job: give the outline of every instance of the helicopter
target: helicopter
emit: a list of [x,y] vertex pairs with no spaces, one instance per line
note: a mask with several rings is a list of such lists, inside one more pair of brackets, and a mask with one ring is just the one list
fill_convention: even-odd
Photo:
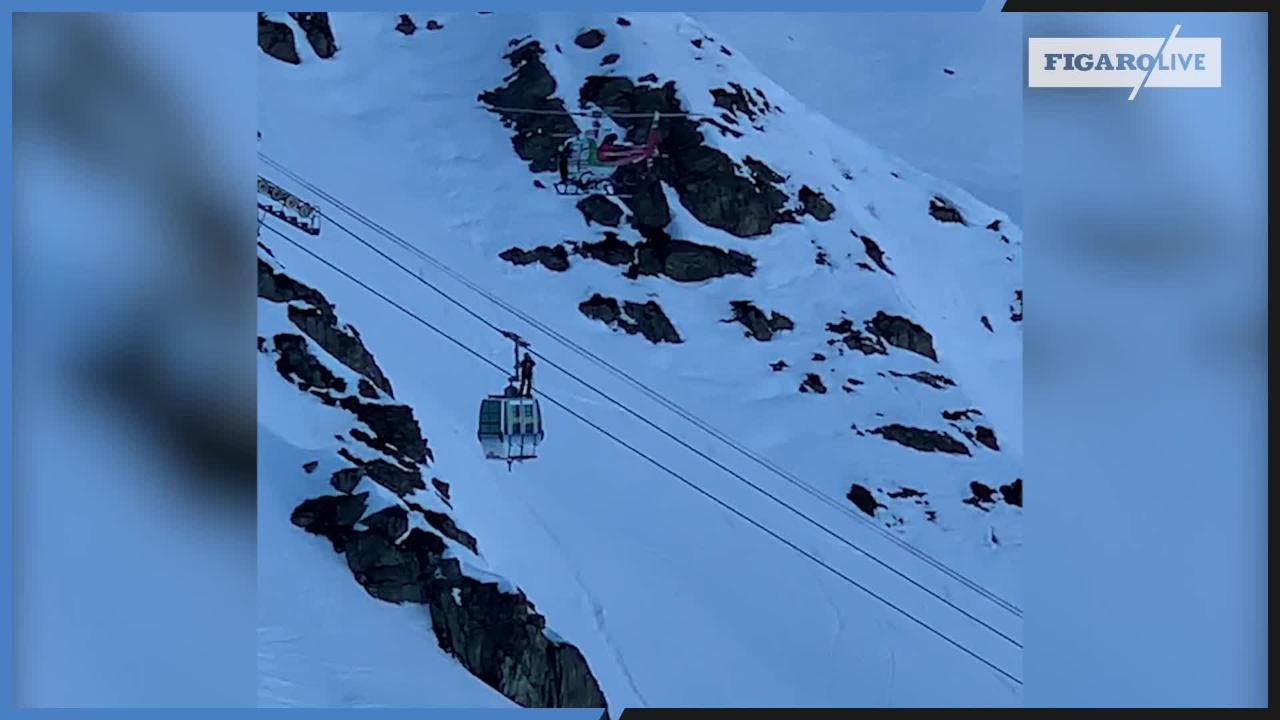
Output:
[[647,165],[658,155],[658,121],[661,113],[655,111],[644,143],[640,145],[628,145],[619,143],[617,134],[609,133],[602,142],[597,140],[600,130],[600,123],[597,118],[588,132],[571,136],[560,148],[558,155],[558,168],[560,181],[554,184],[555,191],[561,195],[575,196],[596,193],[619,197],[628,197],[627,187],[619,187],[612,172],[620,167],[643,163]]

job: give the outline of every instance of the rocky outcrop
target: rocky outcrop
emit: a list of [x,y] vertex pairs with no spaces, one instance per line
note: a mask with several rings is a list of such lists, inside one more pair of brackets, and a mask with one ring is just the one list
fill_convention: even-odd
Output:
[[626,300],[620,307],[617,299],[596,294],[579,304],[579,309],[584,315],[631,334],[640,334],[655,344],[662,342],[675,343],[683,342],[678,333],[659,305],[652,300],[642,304]]
[[606,66],[614,64],[620,59],[620,54],[616,53],[608,53],[601,59],[600,66]]
[[598,47],[604,42],[605,36],[604,32],[598,29],[591,29],[580,33],[575,38],[574,43],[578,46],[585,49],[593,49]]
[[[337,452],[353,466],[337,470],[329,480],[337,493],[304,500],[291,513],[292,524],[328,539],[336,552],[343,553],[355,580],[373,597],[389,602],[425,604],[437,643],[476,676],[514,702],[525,707],[606,707],[606,700],[583,655],[574,646],[549,633],[544,619],[520,590],[467,576],[458,558],[447,554],[446,536],[473,553],[478,551],[476,539],[460,527],[450,515],[422,507],[409,498],[426,487],[420,468],[432,456],[410,407],[376,403],[345,393],[346,385],[310,351],[306,337],[281,333],[277,346],[279,374],[328,404],[348,410],[369,429],[353,428],[349,434],[389,457],[363,461],[343,447]],[[260,294],[278,302],[301,302],[332,315],[332,307],[318,292],[278,273],[260,272]],[[432,530],[410,526],[406,509],[394,504],[366,516],[369,492],[353,493],[363,477],[389,489],[423,517]],[[435,492],[448,503],[448,484],[432,477]]]
[[295,525],[311,533],[323,536],[330,540],[336,552],[343,552],[356,524],[366,510],[368,493],[361,493],[356,495],[323,496],[303,501],[291,513],[290,521]]
[[919,325],[906,318],[892,315],[879,311],[866,325],[867,329],[891,345],[919,354],[937,362],[937,357],[932,342],[932,336]]
[[865,254],[882,270],[891,275],[896,275],[886,264],[884,254],[882,250],[874,240],[868,236],[854,233],[863,243]]
[[553,247],[545,246],[537,246],[532,250],[525,250],[517,247],[513,247],[501,253],[499,257],[508,262],[521,266],[537,263],[541,263],[546,269],[558,272],[566,271],[569,267],[568,254],[564,247],[559,245]]
[[750,256],[739,252],[677,239],[671,239],[661,231],[650,232],[648,238],[636,246],[636,261],[626,275],[633,277],[649,275],[661,275],[679,282],[698,282],[728,275],[740,275],[751,276],[756,268],[755,260]]
[[986,426],[976,426],[974,430],[974,435],[977,442],[994,451],[999,451],[999,445],[994,430]]
[[763,342],[771,340],[777,332],[794,329],[794,324],[792,320],[783,314],[773,311],[768,315],[750,301],[731,301],[732,318],[722,322],[737,322],[743,325],[747,330],[747,335]]
[[860,510],[870,516],[874,517],[877,509],[888,507],[877,501],[872,492],[867,488],[854,482],[846,497]]
[[416,25],[408,14],[401,14],[399,17],[399,21],[395,27],[396,30],[407,36],[412,35],[416,32]]
[[602,240],[595,242],[584,242],[575,246],[574,252],[583,257],[615,266],[630,266],[635,262],[636,254],[636,247],[620,239],[616,233],[606,231]]
[[1014,479],[1012,483],[1000,486],[999,490],[1005,503],[1013,506],[1022,507],[1022,479]]
[[799,214],[812,216],[819,221],[828,221],[835,214],[835,206],[820,192],[815,191],[805,184],[799,189],[798,196],[801,206]]
[[338,322],[333,306],[314,289],[274,270],[267,262],[258,259],[258,296],[273,302],[289,303],[288,318],[301,330],[327,352],[348,368],[366,378],[389,396],[394,396],[391,385],[355,330]]
[[870,430],[869,432],[918,451],[970,455],[968,448],[960,441],[946,433],[925,429],[906,426],[897,423]]
[[931,216],[940,222],[947,223],[957,223],[963,225],[967,225],[965,220],[957,208],[947,200],[938,196],[934,196],[930,201],[928,211]]
[[810,393],[825,394],[827,390],[820,376],[815,373],[807,373],[799,388],[800,393]]
[[279,373],[305,391],[315,388],[340,392],[346,392],[347,382],[336,375],[308,351],[305,339],[299,335],[285,334],[278,334],[273,337],[272,344],[277,355],[276,368]]
[[514,69],[503,87],[480,94],[479,101],[493,107],[514,108],[543,111],[539,113],[505,112],[495,110],[501,117],[505,126],[513,130],[512,145],[518,156],[528,162],[530,170],[535,173],[554,171],[557,166],[557,154],[564,137],[576,135],[578,130],[562,101],[554,96],[557,86],[556,81],[540,59],[545,52],[537,41],[530,41],[519,46],[504,56]]
[[296,49],[293,31],[288,25],[267,19],[265,13],[259,12],[257,20],[258,36],[258,43],[261,50],[269,56],[290,64],[300,64],[301,61]]
[[847,348],[861,352],[866,355],[879,354],[887,354],[887,350],[883,341],[877,336],[865,334],[854,327],[853,321],[844,317],[841,321],[827,324],[826,328],[828,332],[835,334],[839,337],[828,341],[828,345],[835,345],[842,342]]
[[727,88],[715,88],[710,90],[714,105],[723,109],[732,114],[744,116],[751,122],[755,122],[759,116],[768,112],[772,109],[763,93],[759,93],[759,99],[737,83],[729,82]]
[[1016,290],[1014,303],[1010,305],[1010,320],[1013,322],[1021,322],[1023,318],[1023,290]]
[[393,395],[390,383],[356,332],[351,328],[338,325],[335,318],[318,308],[305,308],[291,304],[287,311],[289,319],[309,337],[348,368],[364,377],[389,395]]
[[289,12],[290,15],[304,32],[309,43],[313,50],[320,59],[332,58],[337,51],[337,46],[331,29],[327,12]]
[[436,31],[444,29],[444,25],[438,21],[434,19],[429,19],[426,24],[425,29],[429,31]]
[[894,371],[890,371],[890,374],[895,377],[905,378],[913,380],[937,389],[942,389],[955,386],[955,382],[948,378],[939,374],[931,373],[924,371],[919,371],[908,374],[901,373]]
[[[661,157],[653,163],[657,177],[640,184],[629,178],[626,185],[639,187],[626,201],[638,227],[664,227],[670,220],[669,213],[660,212],[665,205],[653,188],[653,179],[660,179],[675,190],[682,205],[702,223],[741,237],[749,237],[767,234],[775,223],[785,221],[786,194],[771,184],[742,177],[732,159],[724,153],[706,145],[698,128],[699,123],[686,117],[663,117],[659,123]],[[652,121],[646,115],[656,110],[669,113],[685,112],[678,100],[675,83],[670,81],[661,87],[633,83],[629,78],[612,76],[590,76],[580,91],[580,102],[610,109],[613,120],[626,130],[629,142],[642,143]],[[630,166],[635,173],[643,172],[638,166]],[[620,171],[614,178],[621,184],[622,175]]]
[[623,210],[605,196],[598,194],[592,194],[578,202],[576,206],[588,224],[594,223],[613,228],[618,227],[622,219]]

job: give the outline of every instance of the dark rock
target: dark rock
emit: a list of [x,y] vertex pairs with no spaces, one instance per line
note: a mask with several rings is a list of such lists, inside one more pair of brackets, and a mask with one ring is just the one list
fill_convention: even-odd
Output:
[[993,429],[985,426],[976,426],[974,432],[976,441],[990,449],[996,451],[1000,450],[997,439]]
[[636,249],[633,245],[621,240],[615,232],[605,232],[603,239],[597,242],[580,243],[575,248],[575,253],[581,256],[616,266],[629,266],[635,261]]
[[660,342],[677,343],[683,342],[676,330],[659,305],[653,301],[648,301],[642,304],[628,301],[623,306],[625,314],[630,317],[634,325],[644,337],[655,344]]
[[1010,318],[1012,322],[1021,322],[1023,318],[1023,290],[1015,290],[1015,301],[1010,307]]
[[779,372],[783,370],[788,366],[786,362],[782,360],[778,361],[770,364],[771,369],[775,372]]
[[321,293],[310,287],[274,270],[268,263],[258,259],[258,296],[273,302],[289,303],[288,316],[295,325],[327,352],[354,372],[367,378],[390,396],[395,397],[392,388],[373,356],[366,348],[354,329],[339,325],[334,308]]
[[986,229],[998,232],[1001,226],[1001,222],[998,218],[985,227]]
[[361,521],[363,525],[371,531],[381,534],[385,538],[394,542],[407,533],[409,528],[407,512],[402,507],[391,505],[377,512],[364,517]]
[[967,224],[960,212],[948,201],[943,198],[935,196],[930,200],[929,209],[929,214],[934,218],[940,222],[949,223]]
[[919,354],[932,360],[937,361],[931,335],[919,325],[904,317],[890,315],[880,310],[873,319],[867,323],[867,329],[891,345]]
[[886,264],[883,251],[873,239],[864,235],[859,235],[855,233],[863,243],[866,254],[881,270],[891,275],[896,275]]
[[558,165],[558,152],[564,137],[578,134],[578,130],[562,101],[553,97],[557,86],[554,78],[539,57],[545,52],[537,41],[531,41],[516,48],[505,56],[514,69],[503,87],[479,95],[480,101],[491,106],[536,110],[540,113],[507,113],[496,111],[502,118],[505,126],[514,130],[512,140],[513,148],[521,159],[528,162],[530,170],[535,173],[555,171]]
[[316,470],[318,466],[319,462],[315,460],[304,463],[302,467],[305,473],[310,474]]
[[430,605],[432,624],[442,649],[453,655],[477,677],[522,707],[606,707],[606,701],[582,654],[572,645],[550,639],[545,632],[546,622],[521,592],[503,593],[497,585],[460,576],[455,580],[433,583]]
[[406,550],[380,532],[362,532],[353,534],[346,547],[346,557],[349,568],[359,583],[373,597],[392,603],[426,603],[428,599],[427,584],[420,579],[424,574],[424,569],[417,554]]
[[429,19],[426,25],[426,30],[433,31],[442,30],[445,26],[434,19]]
[[827,389],[822,381],[820,376],[814,373],[807,373],[798,390],[803,393],[812,392],[819,394],[825,394]]
[[395,27],[396,30],[408,36],[413,35],[416,31],[416,25],[408,14],[401,14],[398,23]]
[[1013,483],[999,486],[999,490],[1003,498],[1006,503],[1013,506],[1022,507],[1022,481],[1019,477]]
[[[884,343],[879,337],[865,334],[854,328],[851,319],[845,318],[837,323],[828,323],[826,329],[830,332],[839,335],[839,341],[844,343],[849,349],[859,351],[866,355],[879,354],[888,354]],[[836,342],[832,340],[829,344]]]
[[652,300],[643,304],[627,301],[620,307],[616,299],[596,294],[579,305],[579,310],[586,316],[631,334],[641,334],[647,339],[655,344],[660,342],[677,343],[683,342],[678,333],[659,305]]
[[435,529],[443,535],[466,547],[474,553],[479,553],[475,537],[458,527],[454,521],[449,515],[426,509],[422,514],[428,523]]
[[740,85],[736,83],[729,83],[729,89],[717,88],[710,90],[716,107],[720,107],[731,113],[745,115],[750,121],[755,121],[762,110],[754,97]]
[[858,484],[854,483],[847,495],[848,499],[857,507],[868,515],[874,517],[877,509],[887,507],[877,501],[871,491],[867,488]]
[[620,54],[616,53],[610,53],[603,57],[600,63],[601,66],[606,66],[611,65],[617,62],[620,58]]
[[362,378],[357,381],[358,393],[362,396],[371,399],[378,399],[379,395],[377,389],[367,380]]
[[794,325],[790,318],[774,311],[768,316],[761,310],[749,301],[733,301],[730,303],[733,314],[731,318],[722,322],[738,322],[748,329],[747,335],[763,342],[771,340],[776,332],[793,329]]
[[619,226],[623,215],[623,210],[605,196],[598,194],[592,194],[579,201],[576,206],[589,224],[593,222],[602,225],[615,228]]
[[856,267],[869,272],[874,272],[874,268],[870,265],[864,262],[856,262]]
[[[775,171],[766,164],[751,156],[745,156],[742,161],[744,166],[755,180],[759,183],[773,184],[775,185],[785,182],[786,178]],[[731,119],[733,116],[726,116],[726,119]]]
[[926,493],[907,487],[901,487],[896,491],[887,492],[888,497],[896,499],[905,499],[915,497],[925,497]]
[[727,56],[732,56],[733,54],[727,47],[722,45],[720,48],[721,53]]
[[[665,247],[665,255],[662,259],[662,274],[678,282],[696,282],[732,274],[750,276],[755,272],[755,259],[746,254],[682,240],[671,240]],[[653,247],[653,243],[646,243],[645,247]]]
[[980,317],[980,321],[986,329],[990,332],[994,332],[993,328],[988,317],[984,315]]
[[[662,156],[652,163],[657,176],[676,191],[682,205],[702,223],[741,237],[749,237],[767,234],[785,208],[787,195],[768,183],[761,185],[739,175],[734,161],[726,154],[705,144],[698,128],[700,123],[686,117],[663,117],[659,124],[659,146]],[[613,120],[627,130],[629,142],[643,142],[652,120],[644,115],[655,110],[670,113],[683,113],[673,81],[659,88],[634,84],[626,77],[591,76],[587,78],[580,92],[580,102],[610,108]],[[665,209],[665,201],[657,205],[658,193],[640,188],[643,201],[638,200],[636,190],[629,191],[633,198],[625,200],[636,218],[637,227],[665,227],[670,220],[667,214],[646,212],[648,205]],[[635,182],[621,183],[621,170],[641,167],[637,165],[619,169],[614,181],[630,188]]]
[[645,75],[638,78],[638,82],[645,83],[655,83],[658,81],[658,77],[654,73],[650,73]]
[[287,310],[288,317],[295,325],[327,352],[351,370],[363,376],[389,395],[393,396],[391,385],[373,356],[367,349],[356,332],[348,327],[340,327],[335,318],[320,308],[306,308],[291,304]]
[[268,349],[265,338],[258,336],[257,339],[257,348],[258,352],[263,353],[268,352]]
[[257,22],[259,47],[265,53],[274,58],[290,64],[300,64],[300,58],[297,52],[292,29],[288,25],[267,19],[265,13],[259,12]]
[[361,493],[356,495],[322,496],[303,501],[292,512],[290,518],[291,523],[310,533],[325,537],[331,541],[336,552],[342,552],[353,531],[354,525],[365,512],[368,493]]
[[431,480],[431,484],[440,496],[446,503],[450,503],[450,488],[449,484],[437,478],[433,477]]
[[623,17],[618,17],[616,21],[619,26],[630,26],[631,22],[627,18]]
[[345,396],[337,400],[337,405],[355,414],[358,419],[372,430],[374,435],[370,436],[362,431],[352,431],[354,437],[359,433],[361,441],[373,448],[401,461],[405,465],[421,464],[427,461],[427,446],[411,408],[403,405],[376,403],[368,403],[355,396]]
[[364,472],[370,479],[399,496],[407,495],[417,490],[427,488],[419,471],[409,471],[380,459],[375,459],[363,463],[361,467]]
[[826,360],[826,356],[820,353],[814,353],[811,359],[816,362],[821,362]]
[[304,32],[311,47],[319,58],[326,59],[333,57],[337,50],[336,43],[331,29],[327,12],[289,12],[290,15]]
[[815,191],[805,185],[799,189],[798,198],[801,204],[800,214],[807,214],[819,221],[828,221],[835,212],[835,207],[821,192]]
[[906,426],[897,423],[870,430],[869,432],[916,450],[924,452],[941,452],[955,454],[971,455],[969,450],[963,443],[946,433],[925,429]]
[[896,377],[907,378],[938,389],[955,386],[954,381],[942,375],[921,371],[905,374],[890,370],[890,374]]
[[[358,467],[340,469],[332,474],[330,481],[331,486],[336,490],[342,493],[349,494],[357,487],[360,481],[364,476],[363,470]],[[358,459],[348,453],[343,453],[343,456],[352,461],[359,463]]]
[[978,481],[972,481],[970,485],[972,496],[977,502],[981,503],[994,504],[996,501],[994,494],[995,490]]
[[563,272],[569,268],[568,252],[564,247],[559,245],[552,247],[543,245],[531,250],[525,250],[517,247],[513,247],[501,253],[498,257],[515,265],[523,266],[539,262],[547,269],[558,272]]
[[601,30],[596,29],[592,29],[581,33],[574,40],[575,44],[584,49],[593,49],[598,47],[604,42],[605,36]]
[[944,67],[943,72],[948,75],[954,75],[955,73],[954,69],[949,68],[945,68]]
[[345,392],[347,388],[346,381],[334,374],[309,351],[305,339],[297,335],[281,333],[273,337],[273,344],[277,355],[276,368],[280,375],[305,391],[316,388]]
[[972,419],[972,415],[981,415],[982,413],[975,409],[962,409],[964,410],[950,411],[942,411],[942,417],[948,421],[967,420]]

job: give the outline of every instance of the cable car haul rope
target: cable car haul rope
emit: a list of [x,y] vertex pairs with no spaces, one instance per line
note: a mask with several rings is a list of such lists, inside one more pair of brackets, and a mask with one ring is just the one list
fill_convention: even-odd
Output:
[[[513,463],[535,459],[544,435],[541,409],[532,389],[532,364],[534,356],[586,386],[671,439],[788,509],[846,546],[856,550],[899,577],[1019,649],[1021,643],[839,535],[736,472],[728,468],[529,347],[527,342],[510,331],[504,330],[455,299],[335,220],[316,210],[332,224],[513,343],[515,368],[504,368],[280,230],[260,219],[259,224],[327,267],[370,292],[400,312],[506,376],[509,383],[500,394],[491,395],[481,400],[477,434],[487,459],[507,460],[509,469]],[[538,396],[797,553],[808,559],[1017,685],[1023,684],[1021,679],[787,538],[782,536],[633,445],[543,391]],[[411,249],[435,266],[437,261],[264,155],[260,158],[402,247]],[[1022,611],[943,565],[943,571],[1019,617]],[[478,292],[483,291],[460,275],[456,278]],[[937,567],[939,562],[926,555],[916,554]],[[442,269],[454,277],[456,273],[441,264]]]

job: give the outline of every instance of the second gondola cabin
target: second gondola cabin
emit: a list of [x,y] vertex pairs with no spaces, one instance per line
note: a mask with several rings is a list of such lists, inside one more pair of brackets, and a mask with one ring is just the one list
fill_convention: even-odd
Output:
[[536,459],[537,449],[544,436],[540,408],[536,399],[519,395],[514,388],[508,388],[505,394],[487,396],[480,405],[478,436],[487,459],[506,460],[509,465],[514,462]]

